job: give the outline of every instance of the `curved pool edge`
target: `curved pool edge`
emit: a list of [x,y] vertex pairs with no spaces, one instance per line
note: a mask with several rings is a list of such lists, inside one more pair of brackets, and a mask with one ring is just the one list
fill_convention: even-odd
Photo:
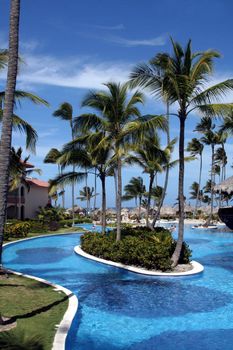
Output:
[[[66,340],[68,333],[74,318],[78,309],[78,299],[74,293],[68,289],[60,285],[56,284],[44,279],[34,276],[22,273],[9,269],[6,270],[16,275],[35,280],[50,286],[54,288],[54,291],[58,292],[62,291],[68,297],[69,301],[68,307],[62,319],[57,328],[53,342],[52,349],[50,350],[65,350]],[[54,236],[54,234],[48,234],[35,237],[22,239],[4,244],[3,247],[14,244],[18,244],[16,243],[28,240],[32,240],[37,238],[41,238],[50,236]],[[62,233],[58,235],[73,234],[71,233]]]
[[170,272],[172,273],[152,271],[124,264],[111,261],[96,257],[83,251],[80,245],[74,248],[75,253],[85,258],[102,263],[108,265],[124,269],[129,271],[132,272],[144,275],[154,276],[158,276],[175,277],[190,276],[202,273],[204,270],[204,266],[199,263],[196,261],[192,261],[189,263],[193,266],[192,270],[187,271],[183,272]]

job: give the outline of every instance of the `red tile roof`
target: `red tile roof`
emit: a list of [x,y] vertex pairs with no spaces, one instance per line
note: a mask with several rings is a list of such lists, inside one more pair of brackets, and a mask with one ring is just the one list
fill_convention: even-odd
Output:
[[33,184],[39,187],[49,188],[47,187],[49,187],[49,183],[48,182],[33,178],[31,179],[27,179],[27,181],[29,184]]

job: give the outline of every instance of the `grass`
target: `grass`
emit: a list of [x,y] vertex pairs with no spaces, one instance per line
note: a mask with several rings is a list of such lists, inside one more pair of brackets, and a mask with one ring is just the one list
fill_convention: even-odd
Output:
[[43,341],[44,350],[49,350],[51,349],[56,330],[55,326],[60,323],[68,306],[68,300],[66,295],[62,292],[55,292],[52,287],[30,279],[12,274],[9,274],[7,278],[0,279],[0,290],[1,310],[1,314],[6,317],[17,321],[17,331],[23,331],[29,335],[39,335]]
[[[45,230],[45,232],[41,232],[35,233],[36,232],[31,232],[24,238],[29,238],[38,237],[43,235],[52,234],[69,233],[81,232],[85,231],[81,228],[79,227],[69,227],[65,228],[61,228],[55,231],[51,231]],[[4,243],[7,243],[15,241],[22,239],[22,237],[17,238],[15,237],[10,237],[8,240],[4,240]]]

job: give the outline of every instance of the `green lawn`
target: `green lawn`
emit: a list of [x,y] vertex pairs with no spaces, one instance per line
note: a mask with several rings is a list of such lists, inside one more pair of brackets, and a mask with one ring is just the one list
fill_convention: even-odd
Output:
[[35,334],[41,336],[44,348],[44,350],[51,350],[54,337],[56,332],[55,325],[59,324],[68,306],[68,300],[66,295],[62,292],[55,292],[52,287],[36,281],[19,276],[9,274],[7,279],[0,279],[0,289],[1,311],[2,315],[9,318],[11,317],[17,321],[17,330],[24,331],[26,335],[30,335]]

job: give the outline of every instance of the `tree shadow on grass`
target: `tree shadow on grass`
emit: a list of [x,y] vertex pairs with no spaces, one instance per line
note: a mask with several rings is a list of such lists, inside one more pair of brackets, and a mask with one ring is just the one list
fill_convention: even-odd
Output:
[[73,293],[69,293],[71,294],[65,296],[61,299],[44,306],[41,307],[31,311],[24,314],[19,314],[12,316],[7,320],[3,322],[3,325],[10,324],[20,319],[25,319],[30,318],[42,313],[46,312],[56,306],[62,303],[63,303],[71,297],[73,296]]

